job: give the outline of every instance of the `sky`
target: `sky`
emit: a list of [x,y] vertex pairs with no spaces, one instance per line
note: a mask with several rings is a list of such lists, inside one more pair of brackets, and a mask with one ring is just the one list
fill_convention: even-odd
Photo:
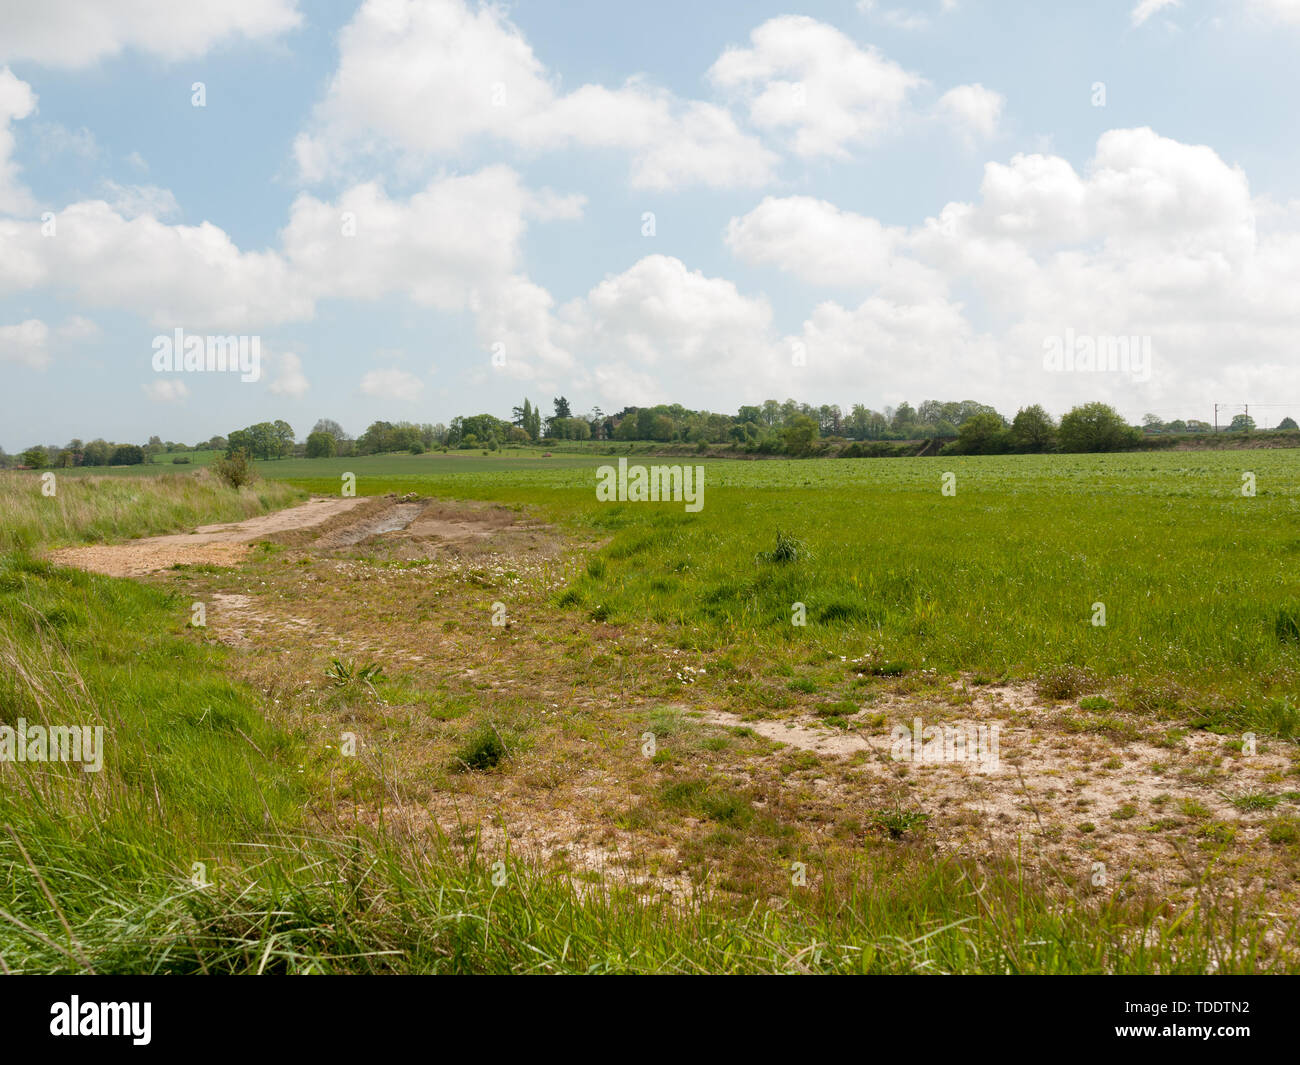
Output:
[[[375,419],[433,422],[566,396],[575,412],[666,402],[724,412],[770,398],[877,408],[932,399],[988,402],[1007,414],[1036,401],[1054,413],[1102,399],[1129,417],[1213,418],[1213,404],[1249,405],[1260,426],[1300,414],[1300,0],[1131,0],[1070,5],[1016,0],[867,0],[813,3],[412,0],[0,0],[0,448],[82,439],[199,441],[257,421],[284,418],[302,439],[320,417],[358,434]],[[261,351],[257,375],[157,368],[158,337],[245,337]]]

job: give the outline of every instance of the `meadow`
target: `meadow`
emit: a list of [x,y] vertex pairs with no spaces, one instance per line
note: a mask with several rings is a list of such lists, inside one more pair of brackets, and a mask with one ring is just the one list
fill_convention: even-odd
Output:
[[[595,471],[609,456],[435,454],[258,463],[261,482],[238,493],[191,469],[143,480],[69,478],[50,501],[33,473],[0,477],[0,722],[100,722],[111,732],[102,774],[56,764],[0,767],[0,967],[9,972],[1294,972],[1300,848],[1295,740],[1300,723],[1300,451],[1253,452],[804,461],[705,461],[705,506],[596,502]],[[1049,824],[1037,838],[974,853],[930,844],[949,802],[880,775],[863,755],[837,760],[766,740],[754,730],[817,716],[828,729],[871,734],[897,706],[966,712],[985,691],[1017,685],[1042,697],[1020,719],[1040,745],[1085,750],[1084,766],[1045,770],[1082,796],[1083,778],[1134,790],[1105,820],[1080,798],[1074,826]],[[346,472],[362,496],[417,496],[508,508],[548,531],[554,556],[408,557],[374,542],[325,558],[300,545],[269,544],[241,569],[183,568],[147,581],[118,580],[46,564],[44,548],[164,533],[273,510],[311,493],[337,495]],[[492,814],[526,809],[548,830],[570,818],[638,847],[640,880],[503,844]],[[1170,839],[1184,866],[1134,859],[1155,886],[1117,875],[1113,891],[1087,886],[1088,868],[1130,825],[1140,851]],[[190,625],[191,601],[238,595],[262,604],[270,620],[233,644]],[[1241,795],[1202,740],[1239,759],[1244,731],[1257,732],[1277,771]],[[1165,793],[1140,798],[1129,744],[1155,749]],[[374,755],[339,764],[339,728],[369,736]],[[496,600],[508,607],[513,629],[493,630],[487,620]],[[356,676],[369,655],[387,668],[373,684]],[[636,746],[649,729],[663,745],[650,760]],[[791,863],[808,865],[810,888],[791,884]],[[710,889],[683,895],[664,886],[687,881]],[[715,727],[702,714],[717,706],[732,724]]]
[[[578,576],[569,599],[618,622],[646,618],[672,626],[711,646],[806,643],[852,657],[870,654],[914,667],[1022,678],[1073,668],[1115,683],[1138,704],[1183,696],[1201,710],[1244,720],[1279,715],[1294,727],[1300,667],[1300,450],[1249,452],[839,460],[704,461],[707,504],[695,515],[678,504],[602,504],[594,499],[595,468],[615,458],[492,459],[473,456],[394,456],[262,463],[263,473],[314,493],[336,493],[344,471],[356,474],[358,494],[406,493],[527,504],[554,520],[606,534],[602,576]],[[780,532],[802,542],[805,550],[787,566],[761,564]],[[792,605],[804,603],[809,625],[791,625]],[[942,494],[944,473],[955,474],[954,495]],[[1253,496],[1243,495],[1245,473],[1254,474]],[[1105,625],[1094,624],[1095,604],[1103,604]]]

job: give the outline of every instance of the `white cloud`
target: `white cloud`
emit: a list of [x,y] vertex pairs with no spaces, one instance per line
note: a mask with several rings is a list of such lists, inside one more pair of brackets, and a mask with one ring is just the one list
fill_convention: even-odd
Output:
[[114,0],[110,3],[100,0],[0,0],[0,24],[5,28],[0,40],[0,62],[26,60],[57,68],[82,68],[131,48],[168,60],[192,59],[236,38],[257,39],[274,37],[298,26],[302,22],[295,0]]
[[1257,16],[1269,22],[1280,23],[1285,25],[1300,26],[1300,0],[1246,0],[1247,8]]
[[47,163],[56,157],[62,155],[71,156],[84,161],[93,161],[99,159],[103,153],[93,133],[86,126],[73,130],[59,123],[42,123],[36,123],[33,128],[41,161]]
[[296,354],[288,352],[274,355],[267,359],[275,373],[275,377],[268,386],[271,393],[295,399],[301,398],[308,390],[310,386],[302,368],[302,359]]
[[594,286],[587,295],[561,307],[559,332],[566,348],[581,356],[601,401],[643,403],[679,401],[684,388],[711,391],[732,396],[738,388],[766,379],[779,355],[775,339],[771,334],[772,311],[764,299],[743,296],[731,281],[689,270],[679,259],[654,254]]
[[[73,204],[56,213],[54,236],[43,236],[39,221],[0,220],[0,294],[43,287],[70,293],[84,304],[133,311],[161,328],[211,329],[221,333],[247,332],[271,325],[311,319],[319,300],[375,301],[397,293],[425,308],[472,313],[484,351],[501,342],[510,350],[509,371],[516,376],[532,376],[540,366],[569,367],[571,358],[551,337],[552,297],[521,273],[521,242],[530,220],[570,220],[582,215],[584,197],[526,188],[512,169],[495,165],[467,175],[437,179],[407,198],[390,197],[377,182],[353,186],[328,202],[303,193],[293,204],[278,250],[240,250],[225,232],[208,222],[198,226],[168,225],[155,216],[175,212],[175,200],[165,189],[105,183],[114,205],[99,199]],[[297,388],[299,377],[290,374],[284,389]]]
[[128,219],[100,199],[75,203],[56,213],[56,236],[42,236],[39,221],[0,223],[6,254],[0,257],[0,291],[45,286],[70,292],[87,305],[132,310],[158,326],[196,328],[211,326],[225,333],[250,325],[300,320],[312,316],[313,298],[279,253],[241,251],[223,230],[207,221],[197,226],[168,225],[147,214]]
[[37,98],[29,85],[16,77],[8,68],[0,68],[0,214],[20,214],[34,210],[35,203],[27,189],[19,182],[17,165],[10,158],[14,145],[14,137],[9,125],[12,121],[24,119],[36,110]]
[[1130,12],[1131,24],[1135,26],[1142,25],[1155,14],[1164,9],[1173,6],[1181,6],[1180,0],[1141,0]]
[[[859,11],[875,18],[890,28],[911,31],[926,30],[934,24],[933,16],[913,7],[883,7],[874,0],[858,0],[857,6]],[[939,14],[948,14],[958,9],[958,0],[938,0],[938,3],[924,3],[921,7],[932,9],[937,8]]]
[[886,227],[874,219],[843,211],[826,201],[801,196],[782,198],[769,197],[747,215],[730,221],[724,240],[735,255],[746,263],[773,265],[814,285],[864,289],[878,286],[890,294],[920,297],[943,292],[944,282],[938,273],[911,258],[907,247],[908,231],[903,227]]
[[181,380],[174,378],[160,378],[142,385],[143,390],[148,397],[155,402],[170,403],[178,402],[188,397],[190,393],[187,385]]
[[638,187],[664,189],[688,184],[753,186],[769,180],[777,158],[755,138],[742,132],[726,110],[707,103],[681,99],[636,77],[615,89],[589,84],[563,95],[554,90],[553,78],[500,8],[490,5],[472,9],[462,0],[367,0],[339,36],[339,67],[307,130],[294,143],[300,173],[310,182],[351,169],[359,160],[396,159],[404,170],[418,169],[439,158],[458,153],[484,139],[508,143],[532,153],[579,148],[619,150],[631,156],[631,182]]
[[390,198],[379,184],[371,182],[351,187],[330,203],[303,193],[295,202],[283,238],[285,254],[314,295],[370,301],[397,290],[421,305],[447,310],[464,309],[477,289],[502,282],[516,270],[527,216],[567,217],[576,209],[576,201],[550,194],[534,198],[511,168],[493,165],[474,174],[440,179],[404,200]]
[[[919,226],[895,228],[808,197],[769,198],[727,228],[727,244],[746,263],[772,266],[814,285],[856,289],[862,294],[856,309],[831,300],[816,306],[799,335],[808,359],[800,395],[813,387],[860,390],[863,379],[892,403],[908,395],[978,395],[1013,410],[1017,403],[1043,402],[1058,409],[1098,397],[1127,409],[1182,407],[1190,413],[1224,395],[1294,395],[1300,392],[1300,368],[1294,358],[1295,321],[1300,320],[1300,204],[1280,205],[1252,199],[1246,176],[1205,146],[1183,144],[1142,128],[1105,132],[1084,174],[1056,156],[1026,155],[987,165],[977,201],[948,204]],[[1043,371],[1043,342],[1070,329],[1077,335],[1151,337],[1154,363],[1149,383],[1119,374],[1054,374]],[[950,292],[974,293],[987,330],[977,330]]]
[[418,401],[424,389],[424,383],[412,373],[395,368],[369,371],[363,375],[360,384],[361,393],[384,400]]
[[0,326],[0,361],[9,361],[21,363],[34,368],[44,368],[49,363],[49,356],[46,348],[49,330],[45,323],[38,319],[29,319],[14,325]]
[[144,215],[159,219],[173,218],[180,214],[180,209],[174,194],[168,189],[150,185],[122,185],[109,179],[101,182],[109,204],[117,213],[128,219]]
[[790,135],[793,150],[803,156],[844,156],[849,146],[873,140],[899,121],[910,93],[924,83],[922,79],[882,56],[875,48],[862,48],[836,28],[805,16],[783,16],[766,21],[750,33],[751,48],[728,48],[709,70],[709,77],[717,86],[738,92],[748,104],[750,120],[760,128]]
[[977,138],[991,139],[998,133],[998,126],[1005,104],[1004,96],[977,83],[955,87],[944,94],[939,100],[936,106],[937,113],[951,122],[972,141]]
[[93,339],[99,337],[102,331],[95,321],[80,315],[71,315],[63,324],[58,327],[57,332],[61,338],[73,341]]

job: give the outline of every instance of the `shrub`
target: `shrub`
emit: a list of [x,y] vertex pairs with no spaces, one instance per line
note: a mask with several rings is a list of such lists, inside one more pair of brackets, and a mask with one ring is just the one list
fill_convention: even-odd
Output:
[[247,451],[243,449],[238,449],[214,462],[211,467],[214,473],[229,486],[236,489],[252,483],[256,476],[252,462]]

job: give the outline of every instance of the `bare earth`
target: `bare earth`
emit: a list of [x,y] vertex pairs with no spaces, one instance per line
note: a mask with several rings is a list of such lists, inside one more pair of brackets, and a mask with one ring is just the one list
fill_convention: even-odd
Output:
[[65,548],[50,553],[50,561],[112,576],[139,576],[169,568],[177,564],[234,566],[244,559],[252,542],[280,533],[313,528],[366,502],[364,498],[322,498],[312,499],[298,506],[235,523],[201,526],[190,533],[144,538],[121,544]]

